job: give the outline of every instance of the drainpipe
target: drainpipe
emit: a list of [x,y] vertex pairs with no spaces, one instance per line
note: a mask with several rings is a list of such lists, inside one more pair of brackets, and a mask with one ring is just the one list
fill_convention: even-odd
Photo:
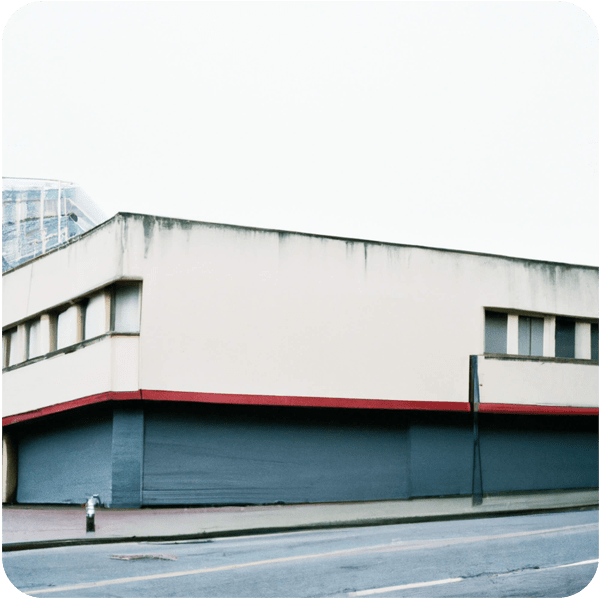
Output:
[[483,488],[482,483],[482,471],[478,419],[478,413],[480,398],[479,390],[478,367],[478,356],[472,355],[470,358],[470,400],[473,417],[473,452],[472,505],[482,505]]

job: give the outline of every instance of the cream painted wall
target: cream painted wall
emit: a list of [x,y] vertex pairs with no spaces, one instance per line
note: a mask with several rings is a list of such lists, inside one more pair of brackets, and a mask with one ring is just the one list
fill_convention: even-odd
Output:
[[533,361],[504,360],[479,357],[478,368],[480,387],[480,403],[487,403],[534,405],[548,405],[597,407],[599,390],[598,369],[597,365]]
[[139,375],[138,371],[139,357],[139,336],[113,336],[111,339],[111,382],[110,391],[131,391],[140,389]]
[[18,414],[109,391],[131,391],[140,389],[138,378],[138,352],[139,338],[135,336],[116,336],[104,338],[88,346],[3,373],[3,417]]
[[[484,306],[597,319],[598,309],[598,272],[594,269],[446,251],[207,224],[125,214],[117,216],[77,241],[4,275],[4,326],[98,288],[119,277],[143,279],[140,338],[120,337],[3,374],[5,399],[10,414],[103,391],[135,389],[429,401],[468,401],[469,355],[483,353]],[[598,404],[597,387],[585,389],[579,405]],[[498,379],[498,396],[514,403],[512,389]],[[554,396],[548,403],[572,404],[574,398]],[[597,372],[598,366],[584,365],[586,373]]]
[[111,390],[111,345],[109,337],[101,341],[67,354],[63,354],[3,373],[3,416],[17,414]]
[[127,219],[124,271],[144,278],[140,370],[141,386],[146,389],[256,394],[437,401],[468,401],[468,356],[483,353],[484,306],[572,315],[591,318],[597,317],[597,270],[502,258],[318,237],[132,216]]

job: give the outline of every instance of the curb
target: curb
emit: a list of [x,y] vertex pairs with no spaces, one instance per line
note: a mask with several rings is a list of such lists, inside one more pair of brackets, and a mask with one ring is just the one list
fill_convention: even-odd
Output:
[[340,528],[378,526],[413,523],[474,519],[549,513],[569,512],[599,509],[599,504],[577,506],[552,508],[500,510],[485,512],[422,516],[381,518],[318,523],[299,525],[237,529],[216,531],[212,532],[206,531],[186,534],[143,536],[96,537],[69,538],[63,539],[2,543],[2,552],[9,552],[27,550],[75,546],[111,544],[139,542],[161,542],[195,540],[210,540],[220,538],[261,535]]

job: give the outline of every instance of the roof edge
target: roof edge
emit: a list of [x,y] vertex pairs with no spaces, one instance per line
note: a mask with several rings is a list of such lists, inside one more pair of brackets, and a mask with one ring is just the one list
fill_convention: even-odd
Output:
[[387,246],[402,248],[413,248],[434,251],[485,257],[521,262],[561,266],[571,268],[579,268],[600,271],[598,266],[520,257],[466,250],[443,248],[412,244],[355,238],[288,230],[203,221],[198,221],[187,219],[122,211],[117,213],[93,228],[29,260],[3,272],[3,276],[22,268],[43,257],[67,247],[85,237],[121,218],[137,217],[202,225],[213,227],[223,227],[241,230],[302,236],[348,242],[363,243],[372,245]]
[[589,269],[599,271],[598,266],[528,258],[466,250],[453,249],[403,243],[364,239],[296,231],[250,226],[185,219],[180,218],[129,212],[118,212],[115,216],[148,218],[218,227],[224,227],[254,231],[311,237],[349,242],[365,243],[374,245],[391,246],[405,248],[413,248],[436,251],[471,255],[520,261]]

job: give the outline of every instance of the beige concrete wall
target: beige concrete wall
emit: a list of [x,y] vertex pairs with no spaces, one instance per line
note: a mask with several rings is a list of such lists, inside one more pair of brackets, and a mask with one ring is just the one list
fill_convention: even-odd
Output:
[[122,336],[114,335],[111,340],[111,382],[110,391],[121,392],[141,389],[139,377],[139,337],[135,336]]
[[130,391],[140,389],[138,377],[138,337],[105,337],[97,342],[82,348],[3,373],[2,379],[3,403],[3,417],[27,412],[60,403],[110,391]]
[[128,252],[124,270],[144,278],[140,371],[142,387],[148,389],[236,393],[436,401],[468,401],[468,356],[483,353],[485,306],[593,318],[597,316],[597,271],[550,264],[432,250],[200,224],[131,218],[126,233]]
[[480,400],[481,404],[490,403],[552,406],[597,407],[599,390],[598,365],[539,361],[515,360],[507,360],[480,357],[478,363],[480,390]]
[[[598,313],[598,270],[514,259],[250,229],[122,214],[70,245],[4,275],[4,326],[97,288],[119,277],[143,279],[140,337],[100,343],[3,374],[7,415],[103,391],[133,389],[430,401],[468,401],[469,355],[484,353],[484,306],[595,319]],[[556,396],[552,403],[587,406],[598,401],[597,385],[573,396],[566,368],[565,398]],[[511,403],[516,395],[497,377],[497,396]],[[597,372],[597,367],[585,365],[586,373]]]

